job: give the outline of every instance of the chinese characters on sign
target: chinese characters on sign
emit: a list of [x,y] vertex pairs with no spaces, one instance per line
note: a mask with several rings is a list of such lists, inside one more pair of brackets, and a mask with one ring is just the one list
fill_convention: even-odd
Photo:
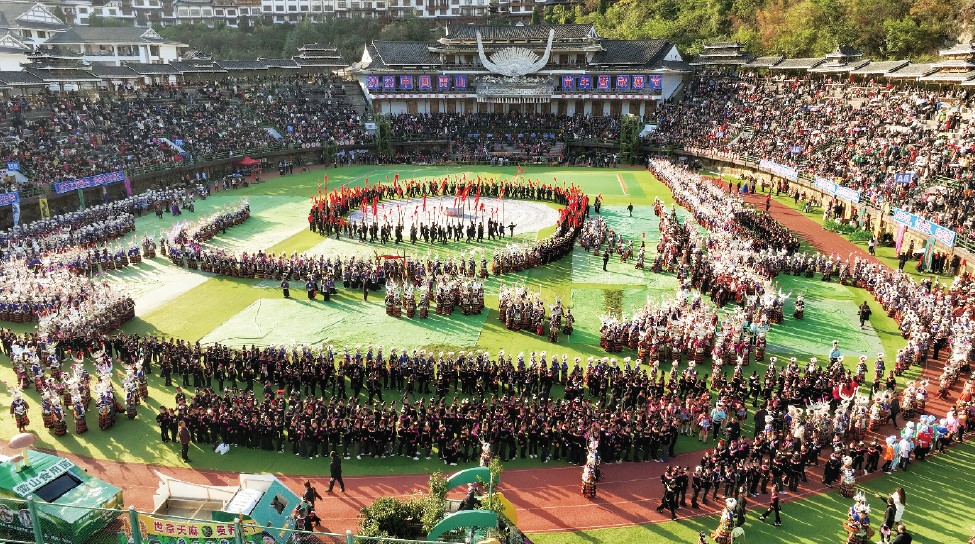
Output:
[[125,175],[123,171],[117,171],[77,179],[69,181],[54,183],[54,189],[57,194],[61,194],[75,190],[88,188],[102,186],[112,183],[124,181]]

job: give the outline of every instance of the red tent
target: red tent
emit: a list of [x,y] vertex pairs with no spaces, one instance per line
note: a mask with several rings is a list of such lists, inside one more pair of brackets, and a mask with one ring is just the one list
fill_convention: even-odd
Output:
[[246,156],[246,157],[239,161],[239,164],[243,166],[253,166],[261,164],[261,162],[252,158],[248,156]]

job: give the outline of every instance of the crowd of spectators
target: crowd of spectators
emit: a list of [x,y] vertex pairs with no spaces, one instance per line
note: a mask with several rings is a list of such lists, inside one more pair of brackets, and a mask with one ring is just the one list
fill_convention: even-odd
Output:
[[244,84],[231,81],[181,85],[177,87],[154,87],[92,97],[69,93],[43,93],[0,102],[0,160],[19,163],[21,171],[31,182],[45,184],[113,171],[174,166],[186,161],[221,158],[240,153],[289,145],[303,147],[331,142],[339,144],[363,142],[367,139],[360,115],[339,98],[334,97],[335,85],[325,81],[288,78],[278,78]]
[[[969,159],[975,148],[975,133],[969,115],[973,100],[965,90],[814,76],[772,76],[755,73],[694,75],[679,98],[662,103],[656,113],[658,129],[645,137],[648,145],[673,145],[741,157],[763,158],[799,169],[800,173],[838,179],[844,185],[863,192],[862,200],[880,204],[888,201],[965,235],[975,227],[975,164]],[[329,77],[302,76],[233,80],[153,87],[88,97],[72,93],[45,93],[0,101],[0,160],[16,162],[29,181],[40,185],[121,169],[157,168],[271,148],[368,145],[374,141],[374,132],[366,129],[366,112],[356,109],[338,81]],[[597,148],[619,142],[620,117],[509,112],[505,113],[404,113],[390,116],[392,153],[343,153],[336,162],[378,161],[396,163],[488,162],[498,164],[535,162],[611,166],[619,161],[616,148]],[[896,174],[915,173],[911,183],[897,183]],[[567,147],[568,142],[588,142],[597,147]],[[14,189],[18,182],[6,178],[4,185]]]
[[[872,81],[834,80],[830,78],[773,76],[746,74],[705,74],[694,78],[682,98],[661,107],[658,131],[648,136],[648,144],[675,145],[742,157],[765,159],[797,168],[800,173],[840,180],[842,185],[862,191],[862,199],[879,205],[886,202],[918,214],[963,234],[975,228],[975,166],[970,157],[975,148],[975,130],[969,117],[973,97],[958,87],[938,88],[915,85],[894,85]],[[898,173],[915,173],[911,183],[896,183]]]
[[509,112],[505,113],[468,113],[402,114],[391,117],[392,138],[396,141],[416,142],[421,141],[445,141],[449,143],[449,156],[462,162],[480,162],[507,157],[517,157],[532,162],[566,162],[564,144],[569,141],[582,140],[603,143],[616,143],[619,133],[619,116],[568,115]]

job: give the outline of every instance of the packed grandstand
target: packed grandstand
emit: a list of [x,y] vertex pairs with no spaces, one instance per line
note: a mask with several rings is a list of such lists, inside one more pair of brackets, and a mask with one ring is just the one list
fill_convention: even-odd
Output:
[[[975,227],[973,210],[975,131],[968,113],[973,101],[966,90],[955,87],[931,87],[913,83],[895,84],[882,80],[836,80],[819,75],[777,75],[755,72],[694,73],[683,92],[663,103],[647,121],[658,127],[644,138],[644,154],[685,149],[738,157],[757,157],[796,167],[805,174],[842,178],[848,186],[862,190],[866,201],[905,208],[964,235]],[[28,185],[47,191],[52,183],[112,171],[173,166],[277,149],[335,146],[368,150],[375,145],[375,136],[363,127],[370,114],[330,95],[328,82],[286,77],[273,81],[230,82],[139,88],[118,96],[88,97],[66,92],[7,98],[0,114],[5,129],[0,160],[18,163]],[[390,116],[395,155],[381,158],[368,151],[346,161],[408,160],[404,157],[424,157],[427,162],[489,162],[500,156],[527,163],[578,163],[580,158],[616,156],[619,137],[620,116],[542,114],[513,111],[504,113],[400,114]],[[896,183],[895,173],[916,172],[910,183]]]
[[[677,442],[718,440],[696,471],[678,466],[663,473],[661,506],[676,519],[678,481],[692,482],[692,509],[724,490],[715,542],[732,544],[738,502],[768,492],[779,527],[778,493],[794,493],[825,449],[823,483],[853,499],[857,472],[893,472],[964,439],[975,381],[966,376],[972,360],[972,282],[955,247],[970,245],[975,222],[975,128],[968,86],[892,76],[907,64],[878,73],[844,47],[819,71],[820,62],[686,62],[667,41],[602,40],[589,25],[545,25],[537,29],[452,29],[436,44],[378,42],[365,46],[363,60],[337,72],[274,74],[130,83],[74,92],[35,89],[0,101],[0,158],[8,167],[0,216],[13,226],[0,234],[0,319],[39,326],[0,335],[21,389],[41,399],[45,427],[63,437],[73,408],[77,435],[87,432],[86,409],[93,396],[103,431],[147,402],[153,363],[161,371],[152,388],[176,389],[177,412],[160,408],[161,442],[180,441],[186,464],[189,443],[264,451],[329,457],[334,486],[336,457],[398,457],[431,460],[434,446],[445,465],[525,458],[584,465],[582,493],[595,499],[599,463],[678,459]],[[252,280],[284,298],[363,298],[383,288],[386,317],[425,320],[432,304],[437,316],[482,314],[485,283],[497,282],[499,334],[541,336],[553,344],[574,334],[572,308],[517,283],[519,273],[563,260],[634,260],[628,268],[676,277],[678,297],[657,303],[646,295],[630,319],[623,315],[622,294],[588,314],[592,348],[633,357],[568,362],[568,355],[522,354],[517,342],[499,353],[410,350],[335,343],[228,346],[164,338],[168,331],[117,334],[120,326],[137,315],[135,298],[101,274],[155,258],[157,251],[171,262],[165,273]],[[903,348],[852,368],[835,342],[824,367],[813,357],[744,375],[750,357],[765,364],[766,334],[789,317],[776,277],[814,277],[869,293],[855,311],[862,330],[874,301],[892,319]],[[328,247],[316,256],[289,249],[218,247],[210,239],[255,222],[246,198],[185,221],[176,218],[215,192],[310,167],[326,172],[300,196],[313,247]],[[604,197],[563,178],[536,180],[524,172],[525,165],[633,167],[662,184],[676,205],[642,194],[643,222],[660,230],[655,253],[644,232],[615,233],[600,209]],[[819,253],[770,214],[773,186],[800,201],[827,185],[857,194],[847,205],[823,196],[822,207],[856,205],[865,211],[856,222],[870,237],[870,256]],[[950,244],[930,236],[928,270],[960,277],[949,286],[905,274],[876,261],[866,205],[886,218],[895,210],[951,233]],[[328,185],[333,167],[364,164],[510,166],[511,175],[437,174],[435,179],[349,180]],[[492,248],[445,257],[424,246],[426,257],[402,254],[342,255],[341,239],[353,244],[455,244],[484,242],[484,223]],[[550,235],[516,239],[514,219],[504,220],[505,199],[529,201],[551,213]],[[925,411],[929,382],[901,377],[929,360],[951,357],[939,378],[939,423]],[[894,400],[918,432],[889,438],[890,460],[876,430],[898,420]],[[858,494],[849,520],[852,543],[866,544],[865,498]],[[734,183],[693,171],[704,164],[754,167]],[[137,230],[137,219],[173,215],[158,237]],[[634,211],[623,176],[618,174],[617,220]],[[12,388],[16,427],[28,430],[28,401]],[[623,274],[600,276],[597,263],[578,284],[610,284]],[[97,364],[95,395],[87,389],[86,356]],[[122,403],[113,387],[113,362],[124,369]],[[288,522],[313,519],[314,496]],[[384,388],[403,398],[401,411],[382,402]],[[85,203],[85,190],[103,186],[100,203]],[[737,416],[754,420],[754,439],[745,436]],[[803,320],[803,298],[798,296],[790,320]],[[764,213],[754,199],[758,183],[766,190]],[[347,376],[356,400],[345,407]],[[780,179],[755,181],[759,169]],[[454,406],[442,405],[453,385]],[[535,53],[510,44],[532,42]],[[554,384],[563,398],[550,404]],[[357,404],[364,386],[370,401]],[[491,413],[492,425],[475,421]]]

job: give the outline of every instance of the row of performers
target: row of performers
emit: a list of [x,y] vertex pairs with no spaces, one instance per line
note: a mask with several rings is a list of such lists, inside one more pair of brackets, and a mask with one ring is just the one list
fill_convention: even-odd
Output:
[[[451,315],[459,305],[464,316],[480,314],[484,308],[484,288],[480,281],[462,277],[449,278],[442,276],[437,280],[420,287],[416,287],[410,283],[387,282],[385,300],[386,314],[397,318],[405,314],[409,318],[414,318],[418,314],[421,319],[427,318],[429,313],[431,284],[435,290],[436,315]],[[419,292],[419,306],[417,302],[417,292]]]
[[[502,199],[506,197],[525,200],[553,202],[584,213],[588,205],[588,197],[575,185],[569,187],[544,184],[526,179],[510,179],[506,180],[486,179],[469,180],[465,178],[433,180],[407,180],[400,183],[397,174],[392,185],[379,184],[361,187],[342,187],[323,195],[320,186],[318,196],[312,197],[313,202],[308,219],[310,228],[324,235],[327,229],[345,225],[345,217],[355,210],[372,208],[376,216],[379,203],[388,199],[454,196],[462,206],[470,198],[477,202],[481,197]],[[324,181],[327,189],[327,175]]]
[[355,256],[311,256],[303,254],[281,255],[259,251],[252,254],[245,252],[238,257],[217,249],[199,247],[181,249],[169,248],[167,255],[175,265],[201,269],[208,272],[226,276],[280,281],[291,278],[330,277],[335,281],[342,281],[342,287],[361,288],[362,282],[368,282],[371,290],[377,290],[388,281],[410,281],[417,285],[423,283],[425,279],[442,275],[486,278],[489,274],[487,258],[481,257],[479,266],[475,258],[442,260],[438,257],[433,258],[405,257],[391,258],[378,256],[373,260]]
[[218,234],[225,233],[227,229],[241,224],[249,219],[251,212],[249,204],[245,199],[241,201],[218,211],[211,215],[203,218],[163,237],[160,241],[162,246],[171,248],[187,245],[196,245],[205,243]]
[[[56,287],[42,292],[39,288],[29,292],[29,296],[22,292],[28,286],[24,284],[12,285],[10,289],[0,288],[0,320],[16,323],[28,323],[39,319],[43,316],[77,307],[95,295],[87,288],[87,281],[64,276],[60,271],[69,270],[80,275],[88,274],[81,270],[69,267],[58,269],[42,269],[39,264],[35,270],[22,269],[24,274],[29,277],[29,284],[38,287],[44,284],[54,285]],[[138,248],[131,248],[134,253],[132,258],[122,256],[118,263],[102,270],[114,269],[141,262]],[[11,282],[19,282],[17,278],[12,278]],[[95,264],[96,274],[99,265]]]
[[[66,393],[64,400],[52,391],[43,395],[41,401],[42,422],[44,427],[51,430],[52,434],[59,437],[67,434],[67,424],[65,416],[65,405],[73,414],[76,434],[82,434],[88,431],[87,414],[91,398],[86,402],[78,388]],[[100,389],[96,402],[99,429],[106,430],[113,427],[119,414],[124,412],[130,420],[136,418],[138,406],[141,402],[140,395],[137,391],[128,391],[126,395],[126,403],[122,404],[117,398],[114,388],[110,387]],[[29,425],[29,405],[19,390],[14,389],[10,411],[20,432],[26,432]]]
[[[55,405],[74,406],[76,414],[79,403],[86,411],[91,403],[91,376],[84,367],[84,357],[74,357],[75,363],[70,374],[62,371],[56,357],[52,356],[45,359],[35,356],[31,357],[28,352],[24,352],[27,356],[13,356],[14,369],[18,379],[18,388],[27,388],[32,380],[35,389],[41,398],[42,411],[46,427],[51,428],[48,419]],[[138,405],[149,397],[147,374],[143,371],[141,360],[127,367],[122,385],[125,393],[125,406],[118,404],[115,399],[115,393],[112,383],[112,366],[102,351],[92,355],[96,362],[99,377],[96,387],[99,410],[99,427],[105,430],[114,424],[116,412],[124,409],[130,419],[136,418]]]
[[39,329],[53,338],[68,340],[88,338],[116,330],[128,321],[135,318],[135,303],[133,299],[106,286],[102,290],[94,294],[85,304],[78,307],[61,307],[50,313],[39,316]]
[[[471,220],[465,224],[463,219],[456,218],[451,220],[436,219],[418,220],[415,215],[409,229],[409,242],[414,245],[418,242],[447,244],[451,241],[483,242],[486,233],[489,240],[504,238],[505,226],[499,221],[489,217],[486,230],[484,221]],[[380,243],[384,245],[391,241],[397,244],[403,243],[405,226],[401,219],[391,220],[384,215],[382,220],[377,217],[367,221],[365,213],[359,221],[342,221],[337,224],[318,222],[314,213],[309,215],[310,229],[316,231],[321,235],[329,237],[334,233],[339,240],[343,232],[349,239],[356,239],[362,243]],[[513,222],[508,224],[509,237],[513,237],[513,231],[517,225]]]
[[[539,293],[531,291],[524,287],[507,287],[503,285],[499,287],[499,319],[507,329],[515,331],[524,330],[535,333],[539,336],[545,336],[546,314],[545,304]],[[574,329],[574,317],[571,313],[571,309],[563,306],[561,300],[557,299],[556,304],[552,306],[547,319],[548,323],[548,339],[556,343],[560,332],[566,335],[571,335]]]
[[[357,289],[357,282],[369,281],[372,286],[383,286],[388,278],[401,279],[403,274],[420,278],[441,268],[455,270],[458,275],[486,278],[489,272],[487,260],[483,257],[478,268],[474,259],[460,260],[451,264],[407,258],[405,263],[398,263],[392,259],[377,259],[376,264],[356,258],[291,256],[287,258],[259,253],[237,257],[220,250],[197,246],[193,247],[169,248],[164,252],[175,265],[233,277],[283,280],[289,277],[306,277],[330,273],[333,278],[341,278],[345,287],[350,284]],[[516,247],[507,248],[494,254],[490,267],[495,276],[525,270],[558,260],[571,251],[576,230],[572,229],[559,236],[552,237],[526,248]],[[398,267],[397,273],[391,273],[390,266]]]
[[107,248],[86,250],[82,249],[64,254],[55,254],[47,256],[43,262],[39,259],[34,259],[27,262],[29,268],[39,271],[42,267],[60,264],[77,274],[92,277],[104,272],[123,269],[127,266],[141,263],[142,259],[141,249],[138,244],[130,247],[116,247],[111,250]]
[[516,246],[496,252],[492,258],[491,270],[495,276],[519,272],[554,262],[559,260],[571,252],[579,229],[567,227],[566,223],[561,223],[555,235],[524,248]]

